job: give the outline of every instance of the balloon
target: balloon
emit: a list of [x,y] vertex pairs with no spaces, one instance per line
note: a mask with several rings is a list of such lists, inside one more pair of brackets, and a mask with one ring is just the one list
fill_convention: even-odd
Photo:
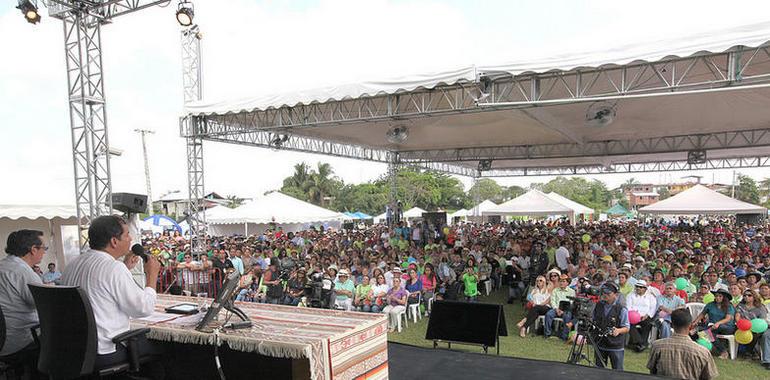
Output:
[[682,278],[677,278],[675,282],[675,283],[677,290],[682,290],[686,289],[688,285],[688,281],[686,279]]
[[577,344],[580,345],[584,344],[585,342],[585,337],[582,335],[578,335],[576,339]]
[[640,242],[640,246],[644,249],[650,248],[649,247],[650,244],[648,240],[643,240]]
[[715,297],[714,296],[712,293],[708,293],[710,294],[706,294],[703,298],[703,303],[706,304],[713,302]]
[[713,346],[711,342],[708,340],[704,338],[699,338],[697,341],[697,343],[706,348],[710,351],[711,350]]
[[751,331],[754,333],[761,334],[765,332],[768,328],[768,324],[765,320],[758,318],[756,318],[751,321]]
[[586,234],[582,235],[582,241],[585,243],[587,243],[591,241],[591,236],[589,234]]
[[634,310],[630,310],[628,313],[628,317],[629,323],[633,325],[637,324],[641,321],[641,317],[638,311]]
[[558,228],[557,234],[558,232],[558,236],[563,237],[565,234],[565,230],[560,228],[559,230]]
[[745,330],[747,331],[737,331],[735,334],[735,341],[740,344],[749,344],[753,339],[753,335],[751,331],[749,330]]
[[752,321],[751,321],[747,319],[742,319],[737,322],[737,326],[738,330],[743,331],[747,331],[752,329],[752,325],[753,325]]
[[693,246],[695,247],[693,248],[700,248],[702,246],[701,242],[695,242]]

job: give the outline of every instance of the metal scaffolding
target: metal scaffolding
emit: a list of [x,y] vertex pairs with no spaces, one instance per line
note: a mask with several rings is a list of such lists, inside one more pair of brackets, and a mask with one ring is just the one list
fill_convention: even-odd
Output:
[[[191,241],[191,250],[193,254],[198,255],[205,253],[205,242],[207,231],[204,200],[205,195],[204,180],[203,145],[203,132],[198,120],[188,117],[183,117],[180,122],[180,131],[186,142],[187,154],[187,162],[189,206],[185,213],[190,227]],[[181,36],[183,71],[184,103],[202,100],[202,77],[200,51],[201,33],[197,25],[193,25],[181,31]]]
[[110,153],[103,74],[101,38],[101,26],[116,17],[165,2],[132,0],[99,2],[76,0],[53,0],[48,3],[49,15],[63,21],[65,57],[68,86],[68,98],[72,143],[72,148],[75,184],[75,198],[79,228],[79,243],[82,251],[87,248],[87,236],[85,232],[94,218],[112,212],[112,196],[110,165]]
[[[756,126],[737,131],[600,141],[583,141],[572,137],[568,143],[530,145],[462,147],[416,150],[405,150],[359,145],[336,141],[314,132],[327,127],[380,122],[394,122],[439,116],[492,112],[511,109],[522,110],[536,120],[542,120],[541,106],[689,94],[712,93],[742,89],[758,89],[770,87],[770,51],[768,46],[754,47],[735,47],[726,52],[700,53],[686,57],[667,58],[659,61],[541,73],[514,74],[491,70],[480,72],[475,80],[442,85],[432,88],[338,100],[216,115],[198,115],[193,117],[201,123],[205,140],[282,149],[388,163],[392,154],[397,152],[400,164],[420,166],[471,177],[568,174],[585,174],[769,166],[764,154],[748,150],[770,146],[770,128],[752,129]],[[594,165],[568,165],[550,168],[545,159],[574,158],[576,162],[593,161]],[[668,153],[681,153],[702,158],[698,163],[679,161],[669,155],[666,161],[653,156]],[[716,158],[707,158],[707,153],[720,150],[724,152]],[[556,130],[569,138],[568,131]],[[487,163],[483,169],[479,162]]]

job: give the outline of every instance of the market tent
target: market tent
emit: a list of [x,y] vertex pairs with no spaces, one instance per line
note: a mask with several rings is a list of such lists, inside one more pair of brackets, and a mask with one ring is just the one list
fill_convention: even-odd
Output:
[[483,215],[498,215],[537,216],[560,215],[568,215],[572,221],[575,212],[570,208],[550,198],[539,190],[533,189],[528,192],[488,210],[483,212]]
[[465,209],[460,209],[449,215],[450,220],[451,219],[456,218],[463,218],[468,216],[469,212],[469,210]]
[[354,215],[359,219],[365,220],[368,219],[372,219],[373,217],[367,214],[360,212],[356,212],[352,214]]
[[425,210],[418,207],[413,207],[403,213],[403,219],[421,218],[422,214],[426,212]]
[[219,235],[260,233],[271,226],[282,227],[285,232],[294,232],[306,229],[313,225],[321,225],[325,227],[339,228],[342,220],[347,218],[344,214],[329,210],[300,200],[276,191],[255,198],[230,212],[225,211],[221,216],[211,216],[207,210],[207,221],[212,228],[212,234]]
[[[56,263],[59,271],[63,270],[67,257],[74,257],[80,253],[78,240],[77,213],[74,206],[60,205],[0,205],[0,243],[4,246],[10,233],[22,229],[38,230],[43,232],[43,239],[50,248],[45,254],[40,265],[43,269],[50,263]],[[0,258],[5,257],[4,250],[0,250]]]
[[611,216],[625,216],[629,215],[629,210],[627,210],[624,206],[619,203],[616,204],[606,211],[606,215],[607,214]]
[[569,199],[554,192],[546,193],[546,196],[555,201],[564,205],[573,210],[575,215],[590,215],[594,214],[594,210],[588,207],[576,202]]
[[349,212],[343,212],[346,218],[344,219],[351,220],[355,220],[360,219],[355,213]]
[[168,229],[172,228],[181,233],[183,232],[182,228],[174,219],[168,216],[160,214],[156,214],[143,219],[144,226],[149,225],[159,227],[161,227],[161,230]]
[[492,209],[499,206],[492,201],[487,199],[470,209],[467,216],[472,217],[479,217],[483,215],[485,211]]
[[764,214],[768,211],[763,207],[755,205],[731,198],[708,188],[702,185],[696,185],[671,197],[648,206],[639,209],[640,213],[672,215],[678,215],[697,214],[701,215],[708,214]]

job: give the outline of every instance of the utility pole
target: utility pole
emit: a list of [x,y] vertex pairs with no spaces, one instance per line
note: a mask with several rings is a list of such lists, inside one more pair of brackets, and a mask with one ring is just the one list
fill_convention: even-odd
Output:
[[733,171],[732,180],[732,184],[731,197],[734,198],[735,198],[735,189],[736,175],[736,171]]
[[156,133],[152,130],[138,129],[133,130],[141,135],[144,163],[145,177],[146,185],[148,214],[151,215],[155,212],[153,212],[151,189],[151,183],[149,165],[147,153],[146,140],[146,135]]

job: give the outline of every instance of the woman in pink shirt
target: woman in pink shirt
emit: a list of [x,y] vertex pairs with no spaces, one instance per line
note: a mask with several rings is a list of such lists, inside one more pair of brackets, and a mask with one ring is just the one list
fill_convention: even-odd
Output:
[[435,288],[437,283],[437,277],[435,273],[433,265],[430,263],[426,263],[424,267],[424,273],[420,276],[422,281],[422,301],[424,305],[426,312],[426,316],[430,314],[428,300],[434,297],[435,292]]

